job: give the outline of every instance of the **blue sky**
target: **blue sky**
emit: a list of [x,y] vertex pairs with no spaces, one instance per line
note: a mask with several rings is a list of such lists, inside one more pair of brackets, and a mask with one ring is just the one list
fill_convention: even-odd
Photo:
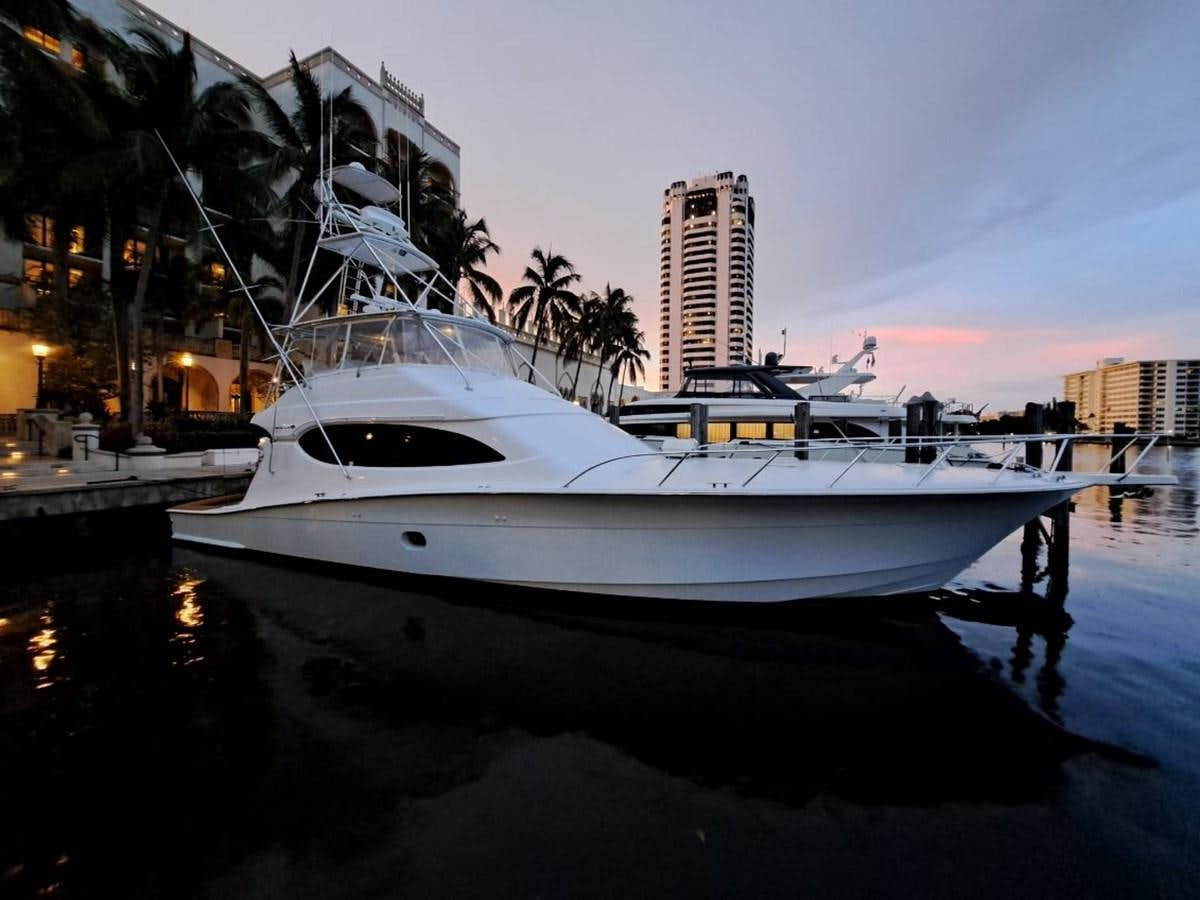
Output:
[[1061,373],[1089,366],[1098,356],[1159,357],[1200,355],[1200,3],[1009,2],[895,3],[357,2],[156,0],[154,8],[261,74],[283,66],[289,47],[303,55],[331,43],[368,73],[381,61],[426,97],[428,118],[462,145],[463,203],[472,215],[485,215],[505,253],[492,268],[509,289],[533,246],[551,244],[576,262],[588,289],[620,284],[636,296],[650,346],[656,346],[658,222],[662,191],[671,181],[721,169],[747,174],[757,203],[755,345],[778,350],[780,328],[789,328],[788,362],[818,362],[853,349],[860,329],[880,335],[879,391],[922,390],[1005,407],[1061,392]]

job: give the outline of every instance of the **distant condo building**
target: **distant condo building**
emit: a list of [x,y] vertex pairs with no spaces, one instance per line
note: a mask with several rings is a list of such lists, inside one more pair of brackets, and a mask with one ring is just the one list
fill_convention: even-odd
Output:
[[683,373],[691,367],[745,362],[752,358],[755,207],[746,176],[726,172],[673,183],[664,193],[660,237],[660,352],[659,389],[676,391],[683,382]]
[[1121,358],[1106,358],[1098,361],[1094,369],[1064,375],[1064,399],[1076,403],[1076,416],[1090,431],[1110,433],[1115,423],[1123,423],[1141,432],[1159,432],[1182,438],[1200,436],[1200,359],[1138,361],[1128,362]]

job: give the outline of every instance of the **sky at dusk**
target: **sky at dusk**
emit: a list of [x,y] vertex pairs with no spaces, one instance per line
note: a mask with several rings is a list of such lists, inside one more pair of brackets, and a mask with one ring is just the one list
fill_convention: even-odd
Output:
[[381,63],[426,97],[426,117],[462,145],[462,203],[472,216],[485,216],[504,253],[491,267],[507,291],[515,285],[533,245],[553,245],[576,263],[587,289],[619,284],[634,294],[650,348],[657,350],[658,236],[662,192],[672,181],[727,169],[747,174],[756,203],[755,348],[780,349],[780,329],[788,328],[787,362],[824,363],[832,350],[849,356],[863,329],[880,337],[875,393],[924,391],[1004,408],[1062,393],[1061,374],[1090,366],[1101,356],[1200,358],[1200,3],[1016,2],[878,3],[434,2],[270,0],[149,0],[152,7],[261,75],[285,66],[289,47],[302,57],[330,43],[367,73]]

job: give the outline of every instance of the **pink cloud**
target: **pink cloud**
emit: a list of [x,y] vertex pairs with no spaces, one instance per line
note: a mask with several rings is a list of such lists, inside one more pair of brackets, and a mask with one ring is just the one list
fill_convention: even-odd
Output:
[[907,346],[931,345],[936,346],[974,345],[993,341],[998,337],[996,333],[978,329],[947,326],[896,326],[878,329],[876,333],[880,340],[881,344]]

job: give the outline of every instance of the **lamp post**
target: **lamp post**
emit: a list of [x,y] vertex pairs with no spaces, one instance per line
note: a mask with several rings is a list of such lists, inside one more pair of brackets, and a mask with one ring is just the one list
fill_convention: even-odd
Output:
[[32,345],[32,351],[37,363],[37,385],[36,392],[35,407],[39,409],[43,407],[44,381],[44,366],[45,358],[49,355],[50,349],[48,345],[41,343],[36,343]]
[[180,359],[180,362],[184,370],[183,392],[182,401],[183,411],[188,411],[189,372],[194,363],[194,360],[190,353],[183,353]]

